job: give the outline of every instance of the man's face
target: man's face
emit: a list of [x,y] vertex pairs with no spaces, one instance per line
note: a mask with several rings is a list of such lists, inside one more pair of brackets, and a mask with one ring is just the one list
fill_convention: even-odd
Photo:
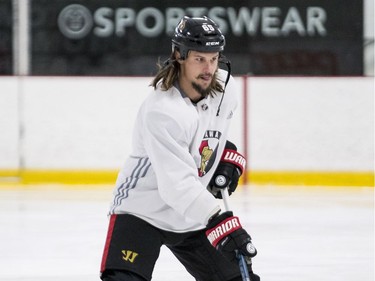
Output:
[[186,59],[181,62],[181,72],[180,83],[187,85],[189,85],[203,97],[207,96],[209,92],[208,90],[218,66],[219,52],[210,53],[206,53],[194,51],[190,51]]

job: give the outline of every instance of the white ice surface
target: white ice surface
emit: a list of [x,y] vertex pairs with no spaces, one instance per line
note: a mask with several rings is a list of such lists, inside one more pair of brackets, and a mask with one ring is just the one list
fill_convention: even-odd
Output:
[[[259,253],[253,260],[254,269],[264,281],[374,281],[374,188],[330,188],[255,186],[246,186],[239,189],[230,199],[231,207],[240,218],[244,226],[252,236]],[[112,191],[111,187],[91,188],[80,186],[69,187],[55,186],[30,186],[22,187],[0,185],[0,281],[86,281],[99,280],[99,267],[106,234],[108,221],[106,216]],[[166,248],[163,248],[154,272],[153,281],[194,281]]]

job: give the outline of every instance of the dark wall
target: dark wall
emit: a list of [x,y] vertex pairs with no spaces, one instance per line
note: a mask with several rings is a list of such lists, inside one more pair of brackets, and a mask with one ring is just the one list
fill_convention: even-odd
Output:
[[11,0],[6,1],[4,0],[0,0],[0,75],[10,75],[13,73],[13,69],[12,65],[13,61],[12,39],[12,9]]
[[[227,41],[225,54],[231,60],[234,74],[273,75],[363,75],[363,1],[321,0],[264,0],[232,1],[222,0],[208,1],[198,0],[182,1],[168,0],[162,1],[140,0],[121,1],[115,0],[75,0],[31,0],[31,9],[32,30],[31,39],[31,75],[153,75],[156,71],[156,64],[158,60],[164,61],[169,55],[171,50],[170,37],[176,24],[183,15],[199,16],[208,15],[216,21],[225,34]],[[5,38],[5,43],[10,42],[11,34],[2,31],[7,26],[0,17],[1,26],[0,30]],[[0,48],[9,58],[9,46],[3,47],[1,42]],[[0,64],[7,64],[6,59]]]

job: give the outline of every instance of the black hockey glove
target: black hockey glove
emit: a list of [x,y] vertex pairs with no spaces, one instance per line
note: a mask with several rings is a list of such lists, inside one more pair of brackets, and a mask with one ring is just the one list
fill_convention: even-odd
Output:
[[208,186],[208,190],[217,198],[222,198],[220,190],[224,188],[228,188],[229,195],[235,191],[237,187],[239,179],[243,172],[245,168],[246,164],[246,160],[241,154],[237,152],[237,147],[231,142],[227,140],[225,148],[223,152],[221,160]]
[[237,251],[238,252],[246,257],[253,257],[257,254],[257,250],[252,244],[250,235],[243,229],[241,225],[238,217],[233,216],[233,212],[228,211],[216,216],[210,220],[207,226],[206,235],[211,244],[218,250],[221,251],[224,256],[231,261],[235,263]]

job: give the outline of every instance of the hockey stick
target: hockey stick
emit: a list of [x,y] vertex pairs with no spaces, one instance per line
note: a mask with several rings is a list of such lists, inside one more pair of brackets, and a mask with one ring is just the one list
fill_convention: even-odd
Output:
[[[244,256],[239,253],[239,251],[236,251],[236,257],[238,260],[240,270],[242,278],[243,281],[251,281],[249,272],[247,266]],[[229,202],[228,203],[229,196],[228,189],[226,188],[222,189],[221,190],[221,194],[223,199],[225,211],[230,211]]]

